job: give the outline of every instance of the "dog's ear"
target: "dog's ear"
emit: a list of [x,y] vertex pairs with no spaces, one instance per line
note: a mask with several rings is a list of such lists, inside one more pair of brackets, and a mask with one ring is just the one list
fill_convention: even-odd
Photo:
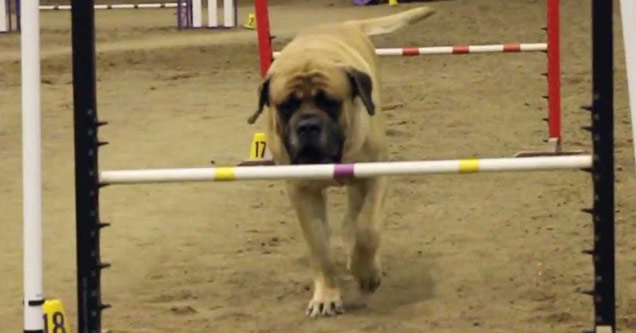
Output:
[[372,99],[372,94],[373,86],[371,78],[368,74],[355,69],[350,69],[346,72],[349,79],[352,91],[352,97],[354,98],[359,96],[366,108],[369,114],[373,116],[375,113],[375,106]]
[[270,79],[268,76],[259,87],[258,91],[258,95],[259,99],[257,111],[248,119],[248,123],[251,124],[255,123],[255,122],[263,111],[264,107],[270,105],[269,94]]

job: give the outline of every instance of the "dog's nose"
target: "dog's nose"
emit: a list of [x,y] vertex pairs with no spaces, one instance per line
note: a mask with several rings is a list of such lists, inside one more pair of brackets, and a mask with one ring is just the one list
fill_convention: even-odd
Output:
[[321,120],[317,117],[311,117],[302,119],[298,122],[296,127],[296,131],[299,137],[304,138],[313,138],[317,136],[322,132],[323,126]]

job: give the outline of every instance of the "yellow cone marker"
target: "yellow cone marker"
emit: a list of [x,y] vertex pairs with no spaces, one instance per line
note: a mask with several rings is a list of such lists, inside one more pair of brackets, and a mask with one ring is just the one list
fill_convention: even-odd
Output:
[[47,299],[43,305],[44,317],[44,321],[45,333],[71,333],[70,326],[65,313],[63,304],[61,300],[55,299]]
[[267,147],[266,134],[262,132],[259,132],[254,134],[251,148],[250,153],[250,160],[263,160],[266,156]]
[[266,134],[262,132],[258,132],[254,134],[251,146],[250,152],[249,159],[244,160],[238,165],[241,166],[270,165],[274,164],[271,152],[268,148],[266,138]]
[[245,23],[244,22],[243,27],[250,30],[254,30],[256,26],[256,18],[255,14],[249,14],[247,19]]
[[389,5],[392,6],[397,6],[399,4],[398,1],[399,0],[389,0]]

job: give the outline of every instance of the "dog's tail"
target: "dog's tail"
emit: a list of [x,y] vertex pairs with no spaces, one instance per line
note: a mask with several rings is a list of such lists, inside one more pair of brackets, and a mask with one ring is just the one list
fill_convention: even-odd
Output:
[[430,16],[436,11],[429,7],[419,7],[399,13],[382,17],[363,20],[348,21],[347,24],[355,25],[365,34],[369,36],[374,35],[378,35],[391,33]]

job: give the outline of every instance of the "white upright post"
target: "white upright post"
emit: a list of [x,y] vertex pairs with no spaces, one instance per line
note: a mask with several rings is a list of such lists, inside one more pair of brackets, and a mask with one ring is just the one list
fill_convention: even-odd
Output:
[[193,0],[192,3],[192,14],[193,22],[192,26],[196,28],[198,28],[202,26],[202,0]]
[[[627,73],[628,88],[631,114],[632,134],[634,142],[636,142],[636,0],[621,0],[621,5],[622,21]],[[636,155],[636,144],[634,150]]]
[[218,25],[218,18],[217,13],[218,5],[217,0],[208,0],[208,26],[211,27],[217,27]]
[[237,24],[235,24],[234,1],[236,0],[224,0],[224,26],[227,27],[233,27]]
[[21,11],[22,27],[21,38],[22,108],[23,207],[23,214],[24,226],[23,230],[24,300],[24,332],[43,332],[44,328],[42,305],[44,300],[43,291],[42,256],[42,188],[41,165],[41,126],[40,103],[40,39],[39,32],[40,28],[39,5],[39,0],[22,1]]
[[9,32],[9,28],[8,24],[9,18],[10,13],[8,13],[6,4],[6,0],[0,0],[0,32]]

